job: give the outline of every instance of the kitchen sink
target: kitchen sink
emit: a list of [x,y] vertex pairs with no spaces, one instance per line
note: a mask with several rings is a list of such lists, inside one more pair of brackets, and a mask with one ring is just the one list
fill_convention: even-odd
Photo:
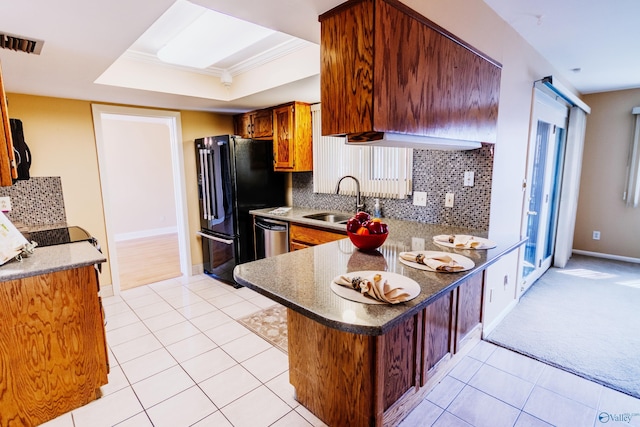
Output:
[[343,214],[323,213],[319,213],[317,214],[312,214],[303,216],[303,218],[318,220],[327,222],[336,223],[345,223],[352,216]]

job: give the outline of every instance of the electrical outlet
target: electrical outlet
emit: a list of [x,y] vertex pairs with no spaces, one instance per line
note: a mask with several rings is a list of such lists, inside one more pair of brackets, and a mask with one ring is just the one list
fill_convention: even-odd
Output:
[[411,244],[411,250],[414,251],[420,251],[425,250],[425,239],[423,238],[412,237]]
[[7,197],[0,197],[0,211],[5,212],[10,212],[11,210],[11,201],[10,197],[6,196]]
[[446,193],[445,202],[445,207],[453,207],[454,205],[454,193]]
[[466,186],[472,187],[474,184],[474,171],[465,171],[464,176],[464,181],[463,185]]
[[593,232],[592,236],[593,240],[600,240],[600,231],[593,231]]
[[426,192],[422,192],[414,191],[413,194],[413,205],[420,206],[426,206],[427,198],[427,194]]

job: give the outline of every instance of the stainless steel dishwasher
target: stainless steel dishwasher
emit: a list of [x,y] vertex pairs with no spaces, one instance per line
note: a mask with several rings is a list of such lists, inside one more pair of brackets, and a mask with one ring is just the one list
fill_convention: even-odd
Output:
[[288,252],[289,250],[289,226],[288,222],[275,220],[269,218],[259,217],[254,217],[255,249],[255,253],[256,259],[260,259],[269,257]]

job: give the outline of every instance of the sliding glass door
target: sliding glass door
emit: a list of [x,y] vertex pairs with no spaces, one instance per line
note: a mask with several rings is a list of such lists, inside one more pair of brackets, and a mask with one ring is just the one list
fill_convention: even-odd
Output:
[[522,252],[522,273],[520,291],[524,291],[550,267],[554,253],[562,172],[565,148],[568,108],[536,89],[535,91],[528,159],[525,203],[522,224],[522,235],[529,238]]

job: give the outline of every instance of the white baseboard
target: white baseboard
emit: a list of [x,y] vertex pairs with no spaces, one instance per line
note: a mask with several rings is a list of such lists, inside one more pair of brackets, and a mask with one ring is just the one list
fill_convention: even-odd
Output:
[[574,250],[571,252],[576,254],[595,257],[627,262],[636,263],[640,263],[640,258],[626,257],[617,255],[594,252],[579,250]]
[[204,274],[204,269],[203,264],[195,264],[197,265],[192,265],[192,275],[199,275]]
[[482,338],[484,339],[487,335],[491,333],[500,322],[518,305],[519,299],[515,299],[509,303],[505,308],[490,324],[486,324],[483,322]]
[[168,227],[146,230],[142,230],[133,232],[125,233],[121,233],[114,235],[114,240],[117,242],[156,236],[168,234],[173,234],[178,232],[177,227],[173,226],[174,227]]
[[113,286],[113,285],[109,284],[111,285],[101,285],[100,288],[100,296],[103,297],[107,297],[112,296],[114,295]]

